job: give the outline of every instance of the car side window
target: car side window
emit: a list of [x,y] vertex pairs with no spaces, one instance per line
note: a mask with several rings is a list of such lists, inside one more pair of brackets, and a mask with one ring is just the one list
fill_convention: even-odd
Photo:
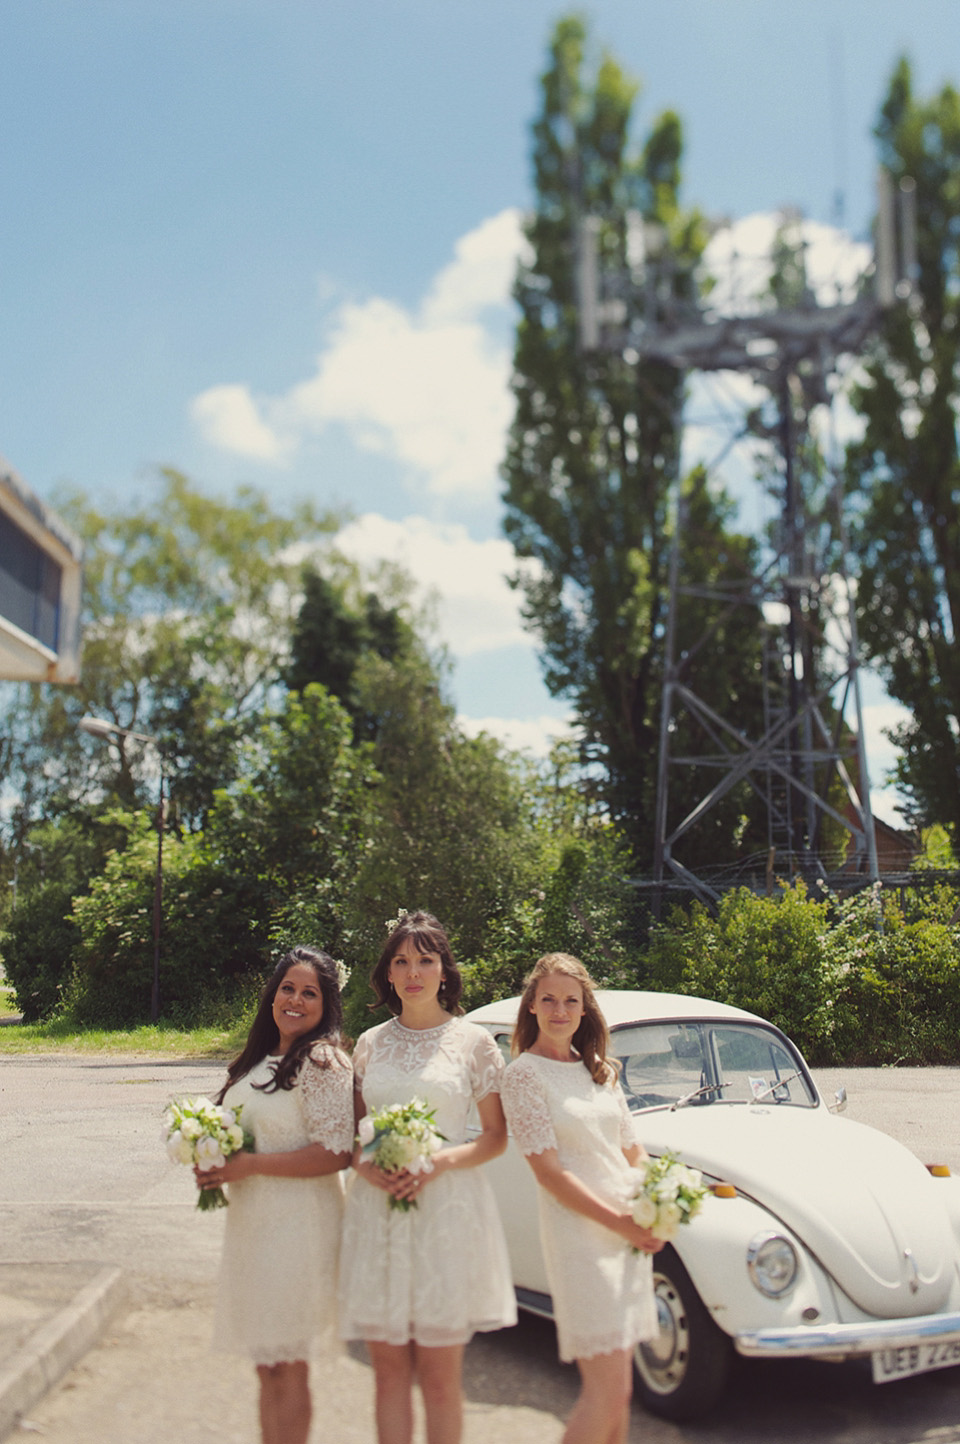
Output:
[[507,1064],[511,1061],[511,1040],[512,1036],[511,1032],[496,1031],[494,1035],[495,1040]]

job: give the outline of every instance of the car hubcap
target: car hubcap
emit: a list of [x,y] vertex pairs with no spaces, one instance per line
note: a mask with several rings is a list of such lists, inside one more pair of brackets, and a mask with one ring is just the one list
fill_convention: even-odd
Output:
[[689,1358],[689,1330],[683,1302],[673,1282],[662,1275],[655,1275],[655,1292],[658,1320],[658,1332],[655,1338],[638,1346],[638,1366],[646,1383],[653,1391],[666,1394],[674,1392],[686,1375]]

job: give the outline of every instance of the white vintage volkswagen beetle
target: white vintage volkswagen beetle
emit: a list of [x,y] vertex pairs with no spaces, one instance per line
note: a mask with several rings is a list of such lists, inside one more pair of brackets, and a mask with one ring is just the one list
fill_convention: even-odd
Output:
[[[679,1421],[708,1411],[723,1392],[734,1350],[753,1357],[871,1358],[874,1381],[881,1382],[960,1363],[960,1186],[945,1167],[925,1165],[890,1136],[845,1118],[825,1106],[799,1052],[779,1029],[747,1011],[693,997],[632,991],[597,991],[638,1133],[651,1155],[671,1151],[702,1172],[712,1188],[700,1215],[654,1258],[660,1330],[657,1338],[637,1348],[635,1359],[641,1397],[650,1412]],[[488,1166],[504,1220],[520,1307],[549,1316],[551,1304],[539,1240],[533,1173],[512,1142],[506,1154]],[[507,1057],[518,998],[482,1006],[468,1016],[492,1032]]]

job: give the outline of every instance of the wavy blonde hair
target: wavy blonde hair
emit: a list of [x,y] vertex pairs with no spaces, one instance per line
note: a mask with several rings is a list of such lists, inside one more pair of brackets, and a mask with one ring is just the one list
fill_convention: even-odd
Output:
[[571,1041],[595,1083],[603,1084],[615,1081],[619,1071],[617,1062],[608,1056],[610,1037],[608,1028],[595,998],[593,981],[580,960],[566,953],[550,953],[541,957],[526,977],[511,1045],[512,1056],[518,1056],[533,1047],[539,1035],[539,1026],[532,1010],[540,980],[552,974],[559,974],[576,981],[582,988],[584,1015]]

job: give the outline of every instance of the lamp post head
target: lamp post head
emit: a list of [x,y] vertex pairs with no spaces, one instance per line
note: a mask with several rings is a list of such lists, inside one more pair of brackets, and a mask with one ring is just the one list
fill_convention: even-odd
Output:
[[112,724],[94,716],[86,715],[80,719],[77,725],[79,729],[95,737],[102,739],[109,739],[115,732],[123,730],[117,728]]
[[125,737],[149,744],[159,749],[159,741],[155,736],[117,725],[100,718],[90,715],[85,715],[79,721],[77,725],[79,729],[101,740],[114,740],[118,738]]

